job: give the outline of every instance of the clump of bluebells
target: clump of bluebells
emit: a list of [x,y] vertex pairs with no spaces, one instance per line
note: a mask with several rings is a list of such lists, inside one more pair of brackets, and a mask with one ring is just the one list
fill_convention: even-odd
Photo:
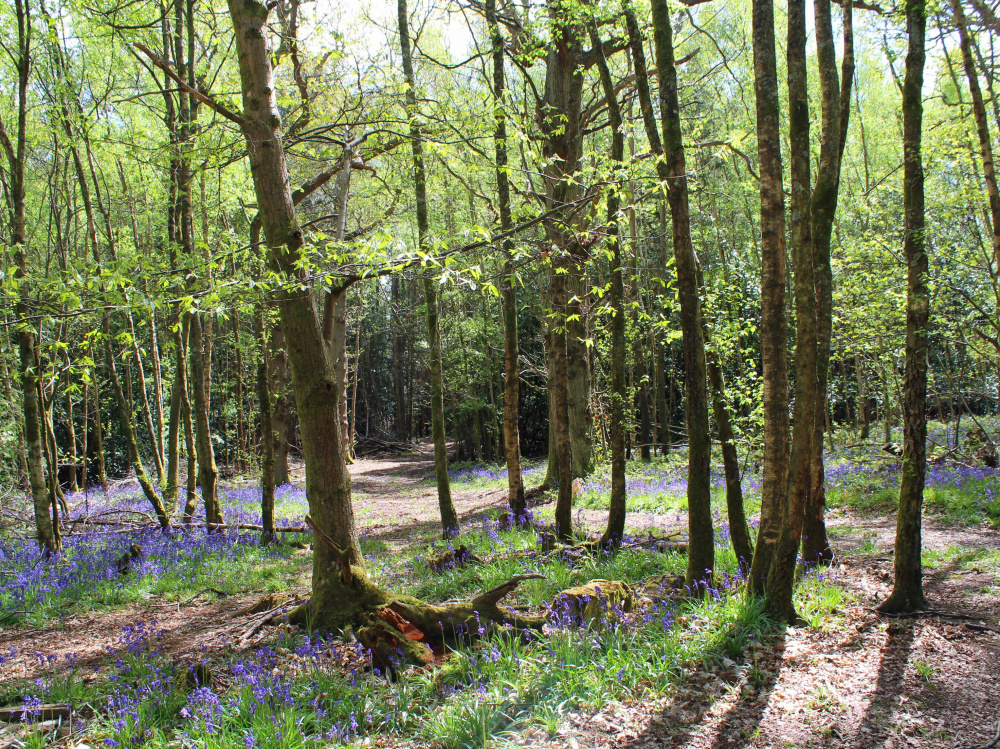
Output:
[[[226,530],[208,533],[198,517],[189,524],[178,523],[166,531],[150,525],[109,529],[84,523],[86,517],[114,517],[128,522],[144,512],[143,499],[120,488],[106,493],[94,491],[68,496],[71,512],[64,522],[74,531],[65,534],[59,555],[46,555],[32,539],[15,536],[0,536],[0,577],[5,581],[0,591],[0,625],[43,619],[46,613],[68,602],[117,603],[129,599],[128,589],[139,587],[181,590],[220,569],[245,567],[249,569],[263,561],[280,558],[289,552],[278,547],[262,546],[259,532]],[[259,523],[259,488],[227,489],[224,502],[230,523]],[[286,512],[298,512],[300,490],[286,485],[278,491]],[[141,556],[132,560],[125,576],[115,563],[134,546],[141,548]]]
[[[100,697],[88,699],[100,715],[90,726],[94,747],[176,746],[228,749],[293,749],[349,743],[374,734],[405,737],[420,744],[481,745],[496,736],[534,724],[549,724],[572,709],[599,709],[605,700],[662,694],[692,669],[726,656],[736,660],[744,647],[768,626],[755,599],[744,594],[723,517],[717,517],[717,565],[713,585],[702,584],[698,598],[675,582],[685,563],[684,556],[645,544],[646,534],[626,535],[618,553],[562,557],[538,552],[537,534],[531,523],[513,528],[501,518],[483,515],[464,527],[460,542],[483,561],[431,571],[425,561],[426,549],[400,557],[377,553],[366,558],[374,579],[381,585],[434,600],[465,598],[519,574],[538,572],[546,579],[526,581],[505,603],[548,612],[549,620],[541,632],[473,624],[436,668],[417,671],[395,663],[394,674],[379,674],[359,644],[323,634],[282,631],[271,644],[251,652],[219,654],[211,664],[211,683],[200,683],[191,664],[175,661],[165,652],[163,632],[152,622],[138,623],[124,630],[92,688]],[[259,546],[256,533],[162,535],[153,529],[135,574],[137,580],[164,577],[178,567],[184,575],[196,575],[220,555],[236,564],[249,555],[277,553]],[[624,612],[598,594],[601,616],[584,623],[553,601],[557,592],[594,579],[631,581],[640,602],[632,611]],[[254,523],[255,488],[245,487],[227,495],[227,520]],[[132,534],[94,535],[94,544],[106,543],[94,558],[111,560],[131,542]],[[26,693],[21,703],[30,711],[55,692],[48,676]],[[810,574],[811,616],[824,616],[823,581]],[[91,585],[121,586],[121,579],[94,577]],[[53,569],[72,563],[76,550],[50,563]],[[186,552],[171,545],[192,544]]]

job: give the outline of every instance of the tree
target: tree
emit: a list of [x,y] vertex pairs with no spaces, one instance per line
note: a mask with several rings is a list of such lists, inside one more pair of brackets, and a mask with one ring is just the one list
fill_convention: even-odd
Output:
[[[423,286],[428,340],[428,361],[430,372],[432,428],[436,482],[444,539],[458,535],[460,528],[450,489],[443,395],[442,359],[439,326],[438,296],[435,278],[425,277]],[[429,251],[429,225],[422,137],[418,117],[415,74],[413,68],[409,31],[409,21],[406,0],[398,0],[398,18],[401,50],[406,86],[407,117],[409,121],[412,153],[419,250],[426,255]]]
[[[684,350],[684,370],[688,442],[688,486],[689,540],[686,585],[712,584],[714,565],[714,536],[711,509],[710,479],[711,439],[709,426],[704,333],[704,326],[698,287],[698,260],[692,245],[687,180],[670,15],[665,0],[653,0],[652,5],[654,35],[659,87],[662,148],[652,147],[654,154],[664,154],[657,162],[657,170],[670,207],[675,266]],[[656,129],[647,126],[647,133],[652,146]]]
[[765,608],[775,619],[791,622],[795,620],[792,595],[804,513],[811,487],[812,440],[814,436],[818,401],[816,361],[817,332],[816,303],[810,211],[810,163],[805,0],[790,0],[788,8],[788,38],[789,142],[791,158],[791,231],[796,317],[794,426],[788,470],[787,496],[784,500],[766,586]]
[[[50,516],[50,498],[43,465],[41,411],[38,392],[38,369],[35,337],[30,320],[30,280],[27,276],[25,171],[27,158],[28,93],[30,84],[32,23],[30,0],[14,0],[17,26],[16,53],[14,60],[17,73],[17,112],[13,141],[0,119],[0,142],[8,163],[10,186],[10,244],[15,264],[15,278],[19,286],[18,300],[15,311],[18,321],[17,335],[19,354],[19,372],[23,404],[25,453],[37,535],[40,546],[48,552],[55,552],[60,546],[56,507]],[[56,477],[50,476],[49,480],[55,483]]]
[[894,560],[894,586],[891,596],[878,607],[886,614],[919,611],[927,606],[922,588],[921,525],[924,483],[926,470],[926,413],[928,326],[930,303],[928,281],[929,265],[925,242],[924,187],[923,163],[921,154],[923,110],[922,94],[925,59],[926,6],[923,0],[907,0],[905,7],[908,42],[905,73],[902,91],[904,165],[903,188],[905,222],[904,237],[904,253],[907,265],[907,288],[904,401],[903,420],[904,441]]
[[774,30],[774,9],[772,0],[754,0],[752,13],[757,137],[760,184],[761,319],[760,324],[760,344],[763,375],[763,404],[764,436],[760,528],[751,566],[750,584],[755,593],[763,594],[778,537],[786,487],[789,436],[785,293],[786,260],[784,191],[780,147],[780,124]]
[[617,175],[622,172],[624,157],[624,133],[621,110],[596,22],[592,19],[589,32],[608,111],[609,122],[612,130],[611,160],[614,171],[607,190],[607,241],[610,254],[611,358],[611,407],[610,411],[611,493],[607,527],[601,543],[609,549],[620,545],[624,536],[627,505],[626,470],[626,403],[627,399],[625,335],[626,331],[624,282],[619,222],[621,205]]
[[[502,285],[504,338],[504,394],[503,433],[509,492],[508,499],[512,521],[519,525],[526,516],[525,494],[521,468],[520,436],[518,429],[519,401],[519,364],[517,278],[514,273],[514,243],[512,237],[504,240],[502,249],[506,256],[505,275]],[[495,149],[497,194],[501,230],[505,233],[512,231],[513,225],[508,175],[509,165],[505,106],[506,86],[504,64],[504,40],[497,20],[495,0],[486,0],[485,13],[490,37],[493,68],[493,91],[495,111]]]

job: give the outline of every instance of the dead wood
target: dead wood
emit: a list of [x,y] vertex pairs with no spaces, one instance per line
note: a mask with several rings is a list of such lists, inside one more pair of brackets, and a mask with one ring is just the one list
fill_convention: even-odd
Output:
[[440,653],[444,645],[455,645],[475,640],[498,628],[529,629],[540,630],[547,620],[543,617],[522,615],[509,608],[500,606],[499,602],[526,580],[543,579],[543,575],[532,573],[516,576],[480,594],[469,601],[446,605],[429,604],[409,597],[397,597],[372,611],[365,624],[357,629],[356,637],[371,654],[373,666],[391,677],[403,665],[425,666],[432,662],[437,648]]
[[463,544],[454,549],[448,549],[438,554],[430,556],[427,560],[428,567],[435,572],[441,572],[447,569],[452,569],[466,566],[474,562],[478,563],[482,563],[482,559],[475,555]]
[[10,723],[33,722],[33,723],[54,720],[70,721],[73,715],[73,706],[68,704],[44,704],[34,709],[30,709],[22,706],[0,707],[0,722]]
[[[206,525],[209,530],[243,530],[264,531],[263,525],[253,524],[234,524],[215,523]],[[271,530],[276,533],[304,533],[308,531],[308,526],[280,526]]]

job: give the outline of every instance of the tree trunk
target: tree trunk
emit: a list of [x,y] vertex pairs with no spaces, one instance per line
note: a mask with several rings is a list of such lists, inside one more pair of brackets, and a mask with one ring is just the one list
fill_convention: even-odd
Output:
[[[504,339],[504,371],[503,422],[504,449],[508,474],[508,500],[512,521],[519,525],[526,519],[526,503],[522,474],[518,418],[519,412],[519,360],[517,282],[513,266],[514,239],[507,237],[502,246],[505,256],[505,275],[502,285],[502,296]],[[513,227],[508,176],[508,157],[505,104],[506,87],[504,65],[504,40],[497,21],[495,0],[486,0],[485,10],[492,50],[497,193],[498,197],[501,231],[507,234]]]
[[[432,432],[436,481],[444,539],[458,535],[460,528],[450,489],[443,397],[442,357],[439,324],[437,280],[427,277],[423,283],[427,330]],[[419,250],[424,256],[429,253],[429,221],[426,190],[426,177],[423,152],[423,138],[418,118],[415,75],[413,69],[406,0],[398,0],[398,24],[404,73],[407,84],[406,93],[407,114],[412,152]]]
[[[340,409],[340,417],[344,443],[347,448],[347,459],[350,460],[350,440],[348,416],[348,399],[347,394],[348,380],[347,328],[348,294],[347,289],[327,292],[324,306],[323,331],[337,380]],[[337,212],[334,235],[335,241],[343,241],[346,230],[346,222],[353,162],[355,157],[352,143],[348,135],[343,156],[343,166],[336,179],[337,194],[336,199]]]
[[109,316],[105,314],[103,324],[105,356],[109,376],[115,396],[122,436],[125,442],[127,459],[130,466],[134,471],[143,493],[152,506],[161,527],[167,528],[170,524],[161,498],[156,492],[148,478],[139,455],[132,413],[121,385],[115,362]]
[[838,83],[830,0],[814,0],[817,49],[822,97],[822,127],[820,160],[811,200],[811,235],[815,273],[817,340],[817,411],[812,442],[811,473],[811,486],[805,510],[802,544],[802,558],[809,564],[829,563],[833,558],[825,523],[825,472],[823,454],[823,422],[829,408],[828,388],[830,353],[832,337],[832,294],[831,239],[838,200],[842,157],[845,146],[850,112],[850,100],[854,69],[853,44],[853,18],[850,0],[844,3],[844,54],[841,79]]
[[855,355],[855,363],[857,380],[858,404],[856,410],[861,423],[859,439],[863,441],[869,439],[870,421],[866,383],[862,368],[862,359],[859,353]]
[[244,409],[243,376],[243,362],[240,338],[240,317],[238,309],[234,309],[232,321],[234,339],[233,346],[235,353],[235,359],[234,396],[236,412],[236,468],[241,471],[246,467],[245,459],[248,454],[247,449],[246,424]]
[[987,191],[992,229],[992,248],[996,267],[1000,270],[1000,196],[993,157],[993,150],[985,105],[979,82],[979,75],[972,54],[972,40],[969,33],[962,5],[960,0],[952,0],[953,17],[959,33],[963,65],[967,77],[983,167],[983,176]]
[[255,332],[260,346],[257,370],[257,384],[260,415],[261,439],[261,474],[262,496],[261,508],[262,522],[262,543],[268,544],[274,542],[276,537],[274,519],[275,486],[274,465],[274,440],[272,434],[273,427],[271,413],[271,398],[268,379],[268,345],[263,322],[263,304],[255,311],[254,324]]
[[903,420],[903,465],[897,521],[894,562],[894,590],[879,609],[887,613],[911,612],[925,608],[926,603],[922,588],[921,553],[921,522],[926,461],[926,409],[928,330],[930,291],[927,283],[929,267],[925,244],[924,187],[921,148],[922,120],[922,93],[924,73],[926,16],[924,0],[906,0],[908,47],[903,88],[904,164],[904,252],[907,263],[907,329],[905,349],[905,380]]
[[558,492],[555,513],[556,534],[563,540],[570,540],[572,535],[573,458],[569,419],[567,350],[565,330],[561,330],[567,311],[565,283],[565,264],[554,259],[550,267],[548,281],[552,311],[548,382],[551,399],[550,420],[554,422],[555,451],[557,464]]
[[584,300],[587,295],[586,275],[582,268],[575,263],[566,281],[569,296],[566,329],[568,380],[568,403],[573,461],[573,478],[588,476],[594,470],[593,424],[594,420],[590,402],[591,383],[590,366],[590,353],[586,343],[589,339],[588,320],[589,312]]
[[692,244],[688,198],[687,176],[680,116],[671,22],[666,0],[654,0],[652,4],[653,28],[658,76],[662,143],[657,131],[645,73],[645,58],[637,29],[631,32],[637,79],[641,107],[648,139],[654,154],[664,154],[657,162],[658,178],[665,184],[671,216],[674,256],[683,340],[688,444],[688,489],[689,539],[686,584],[690,587],[711,584],[714,572],[714,537],[711,508],[711,436],[709,422],[703,316],[698,287],[698,260]]
[[[65,397],[66,426],[68,434],[69,457],[72,465],[69,490],[74,493],[79,490],[77,475],[78,454],[76,432],[74,421],[74,411],[72,395],[67,389]],[[67,378],[71,368],[71,362],[68,348],[63,348],[63,359]]]
[[132,354],[136,363],[136,371],[138,379],[140,399],[145,425],[153,450],[154,465],[156,469],[158,482],[162,486],[166,483],[165,468],[161,451],[162,446],[154,422],[154,414],[148,398],[145,374],[141,353],[136,334],[133,315],[130,309],[126,314],[131,340]]
[[187,365],[185,351],[186,342],[183,335],[187,330],[187,325],[177,320],[174,325],[175,367],[175,375],[171,390],[169,409],[166,452],[167,462],[167,473],[164,494],[165,509],[172,515],[177,510],[179,487],[180,439],[181,430],[185,427],[182,421],[182,405],[187,389]]
[[[103,426],[101,417],[100,380],[95,366],[95,371],[93,379],[93,393],[92,397],[93,411],[93,451],[94,457],[93,466],[97,481],[105,492],[108,487],[107,482],[105,452],[103,442]],[[88,444],[92,441],[88,439]]]
[[165,430],[163,400],[163,389],[161,357],[156,320],[156,309],[150,309],[150,350],[153,367],[153,382],[156,425],[156,448],[161,456],[161,461],[165,455],[164,434]]
[[760,528],[752,562],[750,584],[756,594],[764,592],[777,538],[785,498],[789,437],[785,291],[786,262],[783,181],[780,147],[780,122],[775,45],[773,0],[754,0],[752,16],[754,59],[754,72],[761,208],[761,312],[760,335],[763,378],[764,444]]
[[611,491],[608,524],[602,539],[602,547],[615,548],[621,544],[624,535],[627,510],[626,468],[626,403],[628,396],[626,381],[624,273],[619,235],[620,199],[617,185],[624,159],[624,136],[620,106],[599,35],[596,22],[591,22],[590,33],[592,47],[596,52],[597,65],[608,110],[609,121],[612,129],[611,162],[615,172],[610,180],[607,196],[607,241],[610,252],[610,302],[613,317],[610,324],[611,332],[610,450],[611,456]]
[[795,370],[796,375],[792,438],[787,491],[766,586],[765,610],[777,620],[792,623],[796,618],[792,598],[804,515],[811,488],[812,447],[817,425],[820,421],[817,384],[817,314],[815,273],[811,233],[809,116],[806,48],[806,0],[789,0],[787,54],[789,105],[789,139],[791,167],[791,233],[796,321]]
[[390,282],[391,296],[391,311],[393,323],[393,338],[392,342],[393,362],[393,383],[395,403],[395,429],[397,438],[403,442],[409,442],[411,437],[406,407],[406,374],[405,347],[406,341],[403,329],[403,316],[400,314],[404,296],[402,292],[400,279],[394,276]]
[[753,549],[744,504],[738,455],[727,400],[724,375],[716,354],[709,346],[706,351],[709,381],[712,389],[713,409],[717,425],[725,475],[727,512],[731,541],[740,569],[748,574],[753,554]]
[[275,465],[275,485],[280,486],[290,483],[289,462],[289,446],[292,439],[293,426],[288,393],[290,379],[284,333],[280,320],[271,328],[268,359],[269,389],[273,399],[272,412]]
[[207,375],[201,314],[191,313],[189,317],[189,338],[188,355],[191,371],[191,389],[193,393],[193,411],[199,480],[205,512],[205,521],[207,526],[224,523],[219,502],[217,486],[218,472],[215,460],[209,416],[209,379]]
[[[557,507],[557,532],[569,538],[573,479],[592,469],[591,419],[589,408],[589,373],[583,305],[578,301],[571,303],[569,298],[583,296],[583,274],[580,267],[587,250],[580,246],[580,230],[586,218],[577,202],[585,197],[579,176],[583,152],[582,108],[585,56],[581,25],[555,0],[548,0],[549,20],[554,31],[547,51],[543,101],[537,110],[545,165],[543,176],[545,209],[552,212],[544,222],[546,237],[553,247],[549,277],[549,302],[554,310],[549,329],[552,335],[549,355],[549,386],[556,388],[549,417],[556,420],[555,437],[557,464],[562,466],[562,449],[570,450],[570,469],[568,473],[559,470],[559,493],[564,505]],[[564,434],[561,413],[565,401],[566,434]],[[572,315],[582,315],[580,320],[569,320]],[[573,440],[585,442],[578,446]]]
[[[197,503],[197,486],[198,482],[197,453],[195,444],[194,427],[190,398],[186,388],[182,392],[181,407],[185,433],[185,448],[187,460],[185,503],[182,514],[185,524],[189,524],[193,521]],[[187,322],[185,322],[184,337],[189,339],[189,330]]]
[[[329,630],[353,624],[358,614],[379,597],[379,592],[365,576],[351,501],[351,482],[342,444],[336,383],[322,334],[322,328],[313,294],[294,285],[277,292],[282,325],[287,341],[293,388],[297,403],[306,467],[306,492],[312,519],[322,536],[315,536],[311,606],[315,623]],[[255,145],[248,152],[264,237],[273,266],[289,277],[301,279],[302,271],[296,267],[304,240],[296,218],[280,131],[281,120],[277,104],[270,57],[266,42],[267,6],[256,0],[229,0],[229,9],[234,28],[241,78],[244,111],[240,124],[247,141]]]

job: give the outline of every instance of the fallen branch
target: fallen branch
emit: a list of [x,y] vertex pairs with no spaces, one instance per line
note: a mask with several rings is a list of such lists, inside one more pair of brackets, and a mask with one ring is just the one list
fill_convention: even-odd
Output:
[[179,602],[178,605],[182,605],[190,602],[209,592],[214,593],[220,597],[228,597],[232,593],[212,587],[206,587],[190,597]]
[[[210,530],[245,530],[264,531],[264,526],[257,524],[236,524],[212,523],[205,526]],[[272,532],[279,533],[304,533],[309,531],[308,527],[304,526],[280,526],[274,528]]]

